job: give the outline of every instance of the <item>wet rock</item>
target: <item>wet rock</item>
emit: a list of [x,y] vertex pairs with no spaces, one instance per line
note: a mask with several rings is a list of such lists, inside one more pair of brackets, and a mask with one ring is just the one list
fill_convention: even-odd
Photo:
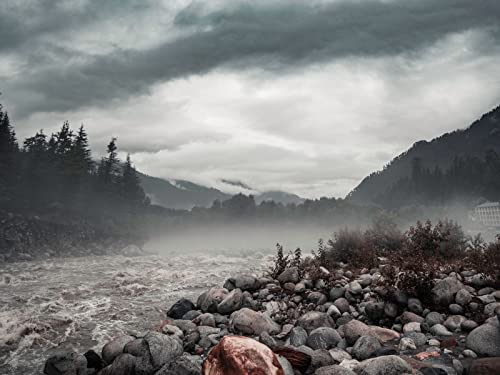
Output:
[[315,350],[320,349],[329,349],[336,346],[341,339],[340,335],[335,329],[328,327],[321,327],[312,331],[309,335],[306,342],[308,346]]
[[297,347],[301,346],[306,344],[308,336],[307,331],[303,328],[299,326],[298,326],[296,327],[295,327],[291,330],[289,339],[290,341],[290,345]]
[[466,320],[467,320],[464,316],[458,315],[452,315],[447,318],[443,324],[446,328],[453,332],[460,330],[461,324]]
[[241,307],[243,298],[243,294],[241,289],[237,288],[231,291],[219,304],[217,308],[218,312],[222,314],[229,314],[237,310]]
[[271,349],[255,340],[249,338],[238,336],[226,336],[210,351],[202,367],[202,373],[205,375],[215,375],[254,374],[284,375],[284,371],[280,364],[278,359]]
[[460,305],[463,306],[467,305],[468,303],[472,301],[472,296],[470,292],[467,289],[463,288],[458,291],[455,297],[455,302]]
[[254,291],[258,289],[260,285],[259,280],[255,277],[251,275],[239,275],[239,276],[228,278],[224,284],[224,288],[230,291],[235,289],[239,289],[242,291]]
[[334,301],[334,304],[338,309],[341,313],[349,312],[350,308],[350,305],[346,298],[341,297]]
[[112,364],[108,366],[101,370],[98,374],[101,375],[136,375],[136,358],[130,354],[125,353],[118,356]]
[[297,325],[303,328],[307,331],[311,331],[317,328],[322,327],[328,327],[333,328],[335,327],[335,323],[331,317],[328,314],[316,311],[310,311],[300,317],[297,321]]
[[48,358],[45,364],[44,369],[44,374],[49,375],[87,375],[87,360],[85,356],[76,353],[71,351],[63,351],[55,354]]
[[167,312],[167,316],[172,318],[175,319],[180,319],[187,313],[192,310],[195,310],[195,306],[193,302],[188,299],[184,298],[182,298],[175,303],[174,303]]
[[196,318],[197,317],[203,313],[201,312],[196,310],[192,310],[190,311],[189,311],[180,319],[184,320],[188,320],[190,321]]
[[183,353],[183,347],[181,341],[176,338],[156,332],[148,332],[144,338],[144,340],[147,344],[149,354],[148,359],[153,369],[158,370],[167,363],[171,362]]
[[228,293],[227,289],[214,287],[205,292],[198,297],[197,304],[200,309],[204,312],[208,312],[212,313],[217,312],[218,305],[224,300]]
[[334,349],[330,349],[329,352],[331,356],[336,362],[340,363],[344,360],[350,360],[352,359],[351,355],[344,350],[339,348],[332,348]]
[[410,374],[413,372],[412,367],[401,358],[397,356],[389,355],[365,360],[356,367],[355,372],[359,375],[393,375]]
[[307,300],[311,303],[318,305],[320,305],[324,304],[327,300],[327,298],[323,293],[319,292],[312,292],[307,296]]
[[109,342],[103,347],[101,355],[103,359],[106,363],[111,364],[116,357],[123,353],[124,348],[127,343],[135,339],[134,337],[126,335],[117,337]]
[[466,346],[478,354],[483,356],[500,357],[500,330],[498,325],[490,324],[484,324],[471,331],[467,337],[466,342]]
[[124,346],[123,353],[131,354],[132,355],[136,357],[142,356],[147,350],[147,345],[142,338],[138,338],[129,342]]
[[318,369],[314,372],[314,375],[356,375],[356,373],[344,367],[337,365],[332,365],[330,366],[322,367]]
[[277,278],[279,282],[283,284],[288,282],[293,283],[295,284],[299,282],[300,278],[299,271],[297,267],[291,267],[289,268],[288,268],[280,274]]
[[93,350],[88,350],[84,355],[87,361],[87,368],[94,369],[97,371],[105,367],[107,365],[106,364],[102,358]]
[[381,348],[381,346],[377,338],[370,336],[361,336],[356,342],[353,348],[352,353],[355,358],[362,361],[371,357],[375,352]]
[[437,324],[442,324],[444,321],[442,314],[441,314],[437,312],[430,312],[430,313],[426,315],[425,320],[426,323],[431,327]]
[[280,326],[276,323],[267,315],[247,308],[244,308],[231,314],[230,321],[230,327],[235,332],[239,332],[251,335],[259,335],[263,332],[267,332],[271,334],[278,334],[281,330]]
[[430,328],[430,333],[436,336],[452,336],[453,334],[444,326],[440,324],[436,324]]
[[473,361],[467,373],[469,375],[498,375],[500,370],[500,356],[495,358],[484,358]]
[[357,340],[362,336],[368,335],[371,331],[370,327],[360,321],[356,320],[352,320],[343,326],[344,336],[346,340],[349,345],[354,345]]
[[177,358],[172,362],[167,364],[160,369],[155,375],[198,375],[201,373],[202,361],[201,357],[197,356],[191,355],[184,353],[183,355]]
[[453,277],[448,277],[437,282],[431,292],[434,303],[443,306],[447,306],[451,304],[455,300],[455,296],[460,290],[464,288],[463,284],[460,281]]
[[365,308],[365,312],[367,316],[371,321],[376,323],[380,321],[384,316],[384,310],[385,306],[383,302],[370,302],[366,304]]
[[335,287],[331,289],[329,295],[331,301],[334,301],[344,296],[345,292],[345,287]]

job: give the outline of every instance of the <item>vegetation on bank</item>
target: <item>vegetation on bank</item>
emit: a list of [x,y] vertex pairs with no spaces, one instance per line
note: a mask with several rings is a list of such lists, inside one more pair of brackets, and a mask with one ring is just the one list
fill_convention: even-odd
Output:
[[373,226],[364,231],[345,229],[338,231],[326,243],[320,240],[317,249],[312,256],[302,258],[300,249],[286,254],[281,245],[277,244],[277,253],[268,274],[274,278],[287,268],[297,266],[301,274],[306,274],[314,281],[328,273],[334,282],[336,270],[346,267],[354,273],[373,268],[380,268],[381,274],[377,285],[386,287],[389,292],[388,298],[401,291],[429,303],[429,293],[439,275],[455,271],[474,270],[494,284],[500,285],[500,235],[494,242],[486,243],[479,235],[475,237],[467,236],[458,224],[450,220],[439,221],[434,225],[429,221],[417,223],[404,232],[399,231],[396,225],[385,215],[374,221]]

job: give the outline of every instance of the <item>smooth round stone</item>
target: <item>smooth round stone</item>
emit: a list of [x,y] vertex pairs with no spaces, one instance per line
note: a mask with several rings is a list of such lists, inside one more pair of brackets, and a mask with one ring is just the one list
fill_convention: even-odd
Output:
[[463,313],[463,307],[458,304],[450,304],[449,306],[449,310],[452,314],[457,315],[459,315]]

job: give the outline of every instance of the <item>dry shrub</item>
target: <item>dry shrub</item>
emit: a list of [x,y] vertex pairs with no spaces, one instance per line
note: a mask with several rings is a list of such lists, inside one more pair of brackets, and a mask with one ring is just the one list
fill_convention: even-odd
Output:
[[489,278],[498,285],[500,285],[500,235],[498,235],[495,242],[487,244],[478,236],[472,241],[465,261],[468,267],[473,269]]
[[298,248],[292,253],[291,251],[285,255],[282,245],[278,243],[276,246],[276,255],[273,259],[272,265],[267,272],[269,276],[273,278],[277,278],[280,274],[288,268],[296,266],[299,270],[299,274],[303,277],[304,269],[302,257],[302,252],[300,248]]

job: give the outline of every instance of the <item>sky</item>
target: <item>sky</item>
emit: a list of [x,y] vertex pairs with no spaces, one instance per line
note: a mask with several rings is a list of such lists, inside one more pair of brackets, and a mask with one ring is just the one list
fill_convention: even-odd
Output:
[[227,190],[222,180],[240,181],[259,191],[282,190],[310,198],[325,196],[343,197],[371,172],[378,170],[418,140],[429,139],[465,126],[500,104],[500,0],[218,0],[204,1],[172,0],[1,0],[0,11],[0,101],[8,112],[21,140],[42,128],[48,135],[58,129],[66,119],[75,128],[85,124],[95,156],[102,154],[111,137],[117,137],[122,156],[129,152],[138,170],[157,177],[186,180]]

